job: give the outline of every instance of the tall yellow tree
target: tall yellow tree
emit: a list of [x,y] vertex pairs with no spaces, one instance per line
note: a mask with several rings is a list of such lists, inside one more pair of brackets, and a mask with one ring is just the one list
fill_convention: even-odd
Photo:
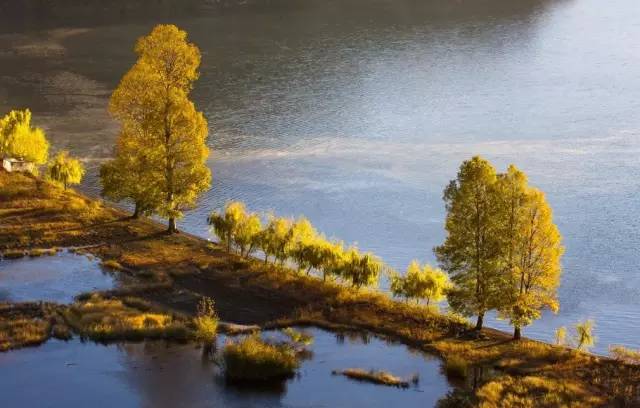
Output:
[[140,177],[162,198],[153,211],[168,219],[168,232],[177,232],[176,219],[182,217],[183,211],[195,205],[197,196],[210,187],[211,174],[205,162],[209,153],[206,143],[208,129],[206,120],[189,99],[189,94],[198,75],[201,56],[198,48],[187,40],[187,34],[173,25],[157,25],[149,35],[138,40],[135,49],[138,56],[137,62],[123,78],[111,97],[110,110],[113,116],[123,123],[123,131],[120,137],[130,138],[136,154],[145,156],[145,165]]
[[449,275],[453,285],[447,296],[450,306],[456,311],[468,316],[477,316],[476,329],[482,328],[485,313],[498,307],[500,299],[499,291],[501,286],[500,247],[498,236],[500,222],[495,185],[497,178],[495,168],[486,160],[477,156],[462,163],[456,179],[451,181],[443,194],[447,212],[445,226],[447,233],[445,242],[434,250],[441,266]]
[[552,211],[546,200],[544,193],[527,185],[526,175],[511,164],[506,173],[499,176],[497,185],[502,204],[503,222],[504,229],[501,233],[504,274],[504,288],[502,292],[502,303],[499,308],[500,315],[509,319],[514,328],[514,339],[520,339],[522,327],[529,325],[534,320],[540,318],[542,310],[546,308],[554,312],[558,311],[557,289],[560,283],[561,269],[560,261],[564,250],[561,244],[561,236],[557,227],[553,221]]
[[33,128],[31,124],[32,115],[29,109],[21,111],[19,110],[13,110],[0,119],[0,156],[5,156],[20,157],[38,164],[43,164],[47,162],[48,158],[49,143],[46,139],[44,131],[39,128]]

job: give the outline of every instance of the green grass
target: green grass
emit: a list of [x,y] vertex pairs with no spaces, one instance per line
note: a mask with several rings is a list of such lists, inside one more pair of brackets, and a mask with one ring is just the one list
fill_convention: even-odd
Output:
[[408,380],[398,377],[388,372],[372,370],[366,370],[358,368],[350,368],[343,370],[334,370],[331,374],[340,375],[356,380],[375,384],[398,387],[401,388],[408,388],[411,382],[417,383],[418,379],[417,375],[412,378],[413,379]]
[[227,380],[234,382],[258,382],[284,379],[293,376],[299,365],[299,359],[294,350],[286,345],[276,345],[267,343],[260,339],[259,335],[255,334],[238,341],[226,344],[223,351],[224,371]]

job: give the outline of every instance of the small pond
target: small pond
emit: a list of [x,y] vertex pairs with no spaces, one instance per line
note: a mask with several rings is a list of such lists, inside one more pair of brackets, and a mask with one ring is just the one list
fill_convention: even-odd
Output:
[[[279,386],[260,389],[227,385],[221,377],[219,367],[195,344],[174,344],[158,341],[104,345],[74,339],[68,342],[52,340],[37,348],[23,349],[0,354],[0,371],[7,374],[0,383],[0,392],[5,406],[36,406],[63,407],[74,406],[161,407],[349,407],[357,406],[376,407],[430,407],[452,387],[441,373],[439,359],[409,349],[405,345],[390,343],[375,337],[339,335],[316,328],[303,329],[314,336],[311,358],[303,361],[298,375]],[[359,382],[331,374],[332,370],[350,368],[383,369],[404,377],[419,374],[419,383],[407,389],[402,389]],[[218,348],[222,347],[227,339],[222,335],[217,339]],[[266,333],[267,338],[278,334]]]
[[0,260],[0,301],[20,302],[29,301],[48,301],[62,303],[70,303],[77,294],[95,290],[106,290],[115,287],[115,278],[113,274],[101,266],[99,260],[66,251],[62,251],[53,256],[31,257],[26,257],[18,259],[6,259]]

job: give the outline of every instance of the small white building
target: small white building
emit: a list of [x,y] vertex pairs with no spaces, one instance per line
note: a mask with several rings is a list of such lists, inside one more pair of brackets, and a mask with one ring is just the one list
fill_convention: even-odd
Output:
[[3,158],[2,167],[8,172],[28,172],[33,173],[35,166],[33,162],[28,161],[21,158],[14,158],[9,157]]

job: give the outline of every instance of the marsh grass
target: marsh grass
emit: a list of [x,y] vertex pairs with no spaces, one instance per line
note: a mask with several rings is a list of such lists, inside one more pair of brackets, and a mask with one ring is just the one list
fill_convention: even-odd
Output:
[[58,314],[59,307],[53,304],[39,303],[21,303],[19,304],[0,304],[0,351],[5,351],[18,348],[37,345],[45,342],[53,333],[52,327],[60,326],[61,331],[65,324]]
[[123,301],[119,299],[106,299],[94,293],[88,300],[76,302],[66,310],[64,315],[70,326],[82,336],[97,341],[136,340],[155,338],[178,340],[185,340],[192,337],[192,333],[184,323],[167,314],[148,311],[142,311],[129,306]]
[[445,360],[444,365],[444,370],[448,378],[459,379],[463,380],[468,377],[469,369],[469,364],[467,360],[460,356],[456,355],[451,355]]
[[199,340],[207,342],[213,342],[217,334],[219,320],[215,308],[215,302],[209,297],[202,297],[198,303],[197,314],[193,321],[194,323],[196,332],[195,336]]
[[261,340],[257,333],[235,342],[230,342],[226,344],[223,350],[224,373],[227,380],[233,382],[261,382],[286,379],[294,375],[300,363],[297,353],[290,346],[271,344]]
[[5,250],[2,254],[2,258],[7,259],[18,259],[27,256],[27,252],[23,250]]
[[52,256],[57,255],[55,254],[59,251],[58,250],[57,248],[50,248],[46,249],[36,248],[38,249],[34,249],[30,250],[28,255],[31,257]]
[[341,375],[354,380],[372,383],[381,385],[398,387],[401,388],[408,388],[411,383],[417,384],[418,380],[417,374],[410,379],[405,379],[396,376],[388,372],[372,370],[366,370],[359,368],[350,368],[343,370],[336,370],[332,371],[332,375]]

